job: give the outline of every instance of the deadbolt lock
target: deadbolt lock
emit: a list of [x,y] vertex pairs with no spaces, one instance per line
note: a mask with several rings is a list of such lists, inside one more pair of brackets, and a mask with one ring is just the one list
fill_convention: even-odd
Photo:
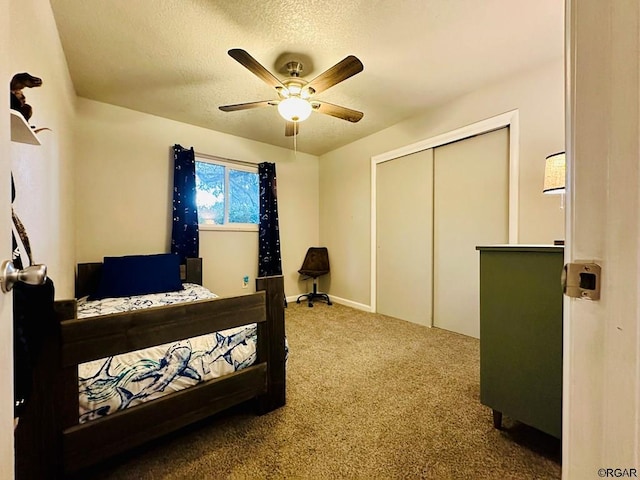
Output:
[[601,276],[601,267],[594,263],[578,261],[564,265],[562,275],[563,294],[573,298],[579,298],[591,300],[600,300]]

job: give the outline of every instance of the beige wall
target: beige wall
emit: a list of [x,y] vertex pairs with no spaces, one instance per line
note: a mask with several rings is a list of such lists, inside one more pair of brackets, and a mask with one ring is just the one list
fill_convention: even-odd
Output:
[[[176,143],[193,148],[198,152],[226,158],[258,163],[264,161],[275,162],[277,166],[278,196],[285,293],[290,296],[301,293],[306,286],[298,282],[297,272],[308,246],[318,242],[318,157],[288,150],[114,106],[80,98],[77,102],[76,182],[77,256],[79,262],[100,260],[107,255],[143,254],[169,251],[170,241],[172,184],[173,180],[171,147]],[[221,295],[235,295],[252,291],[257,270],[257,232],[240,232],[202,231],[200,237],[200,253],[204,260],[204,285]],[[243,275],[250,275],[250,289],[241,289]]]
[[[73,185],[73,126],[75,96],[49,3],[36,0],[24,1],[11,1],[10,75],[20,72],[27,72],[43,79],[43,86],[24,90],[27,102],[33,107],[33,115],[29,123],[37,127],[47,127],[53,130],[38,133],[42,146],[34,146],[11,143],[12,167],[16,188],[15,210],[28,231],[34,262],[48,264],[48,273],[55,283],[56,298],[68,298],[73,296],[75,252],[72,203],[74,198]],[[24,32],[29,32],[27,42]]]
[[320,160],[320,242],[329,248],[332,270],[329,279],[322,279],[321,285],[333,295],[366,306],[370,304],[371,157],[435,136],[514,109],[519,109],[520,126],[519,243],[551,243],[556,239],[564,238],[564,216],[558,196],[546,196],[541,193],[545,156],[564,149],[564,135],[563,62],[560,60],[500,83],[481,88],[463,97],[322,156]]

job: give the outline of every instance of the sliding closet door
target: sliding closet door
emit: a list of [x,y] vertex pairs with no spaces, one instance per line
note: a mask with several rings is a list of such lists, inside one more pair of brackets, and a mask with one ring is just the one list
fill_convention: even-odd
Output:
[[439,147],[434,150],[434,295],[434,326],[479,338],[479,258],[475,246],[508,243],[509,146],[508,127]]
[[430,326],[432,313],[432,260],[433,170],[433,150],[426,150],[382,163],[377,166],[376,182],[377,248],[377,291],[376,300],[377,312],[412,322]]

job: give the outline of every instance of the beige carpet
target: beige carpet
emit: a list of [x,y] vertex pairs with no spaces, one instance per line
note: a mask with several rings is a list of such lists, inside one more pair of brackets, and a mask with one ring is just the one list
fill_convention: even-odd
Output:
[[479,341],[438,329],[431,329],[380,315],[366,313],[336,304],[329,306],[318,302],[313,308],[292,303],[286,311],[287,332],[290,349],[286,406],[265,416],[255,416],[246,405],[209,420],[82,474],[81,478],[110,479],[503,479],[560,479],[560,441],[505,418],[505,431],[493,429],[490,409],[479,404]]

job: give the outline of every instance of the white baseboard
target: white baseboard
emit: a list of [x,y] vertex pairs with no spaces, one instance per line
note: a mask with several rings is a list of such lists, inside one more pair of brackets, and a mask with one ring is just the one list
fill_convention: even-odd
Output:
[[347,306],[360,310],[368,312],[372,312],[371,306],[363,304],[339,297],[333,296],[332,294],[331,298],[332,302],[338,303]]
[[[332,303],[336,303],[367,312],[371,312],[372,310],[370,305],[367,305],[356,302],[331,295],[330,296]],[[291,296],[286,297],[287,303],[295,303],[299,295]]]

